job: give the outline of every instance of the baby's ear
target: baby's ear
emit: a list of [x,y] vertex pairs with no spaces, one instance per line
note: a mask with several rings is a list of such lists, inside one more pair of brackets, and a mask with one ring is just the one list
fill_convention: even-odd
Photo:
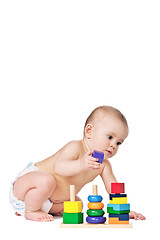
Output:
[[91,124],[87,124],[84,131],[85,136],[89,139],[90,139],[93,131],[93,125]]

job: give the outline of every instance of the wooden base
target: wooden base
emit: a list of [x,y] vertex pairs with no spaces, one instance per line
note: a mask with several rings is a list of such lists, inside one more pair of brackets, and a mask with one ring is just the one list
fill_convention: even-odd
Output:
[[60,226],[60,228],[132,228],[132,223],[128,224],[87,224],[89,223],[81,224],[65,224],[61,223]]

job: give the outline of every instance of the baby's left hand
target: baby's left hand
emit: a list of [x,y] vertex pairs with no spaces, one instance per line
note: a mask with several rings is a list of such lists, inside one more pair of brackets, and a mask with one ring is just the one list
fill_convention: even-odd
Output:
[[146,219],[142,214],[134,212],[135,211],[130,211],[129,216],[130,219],[135,219],[136,220],[140,219],[141,220],[145,220]]

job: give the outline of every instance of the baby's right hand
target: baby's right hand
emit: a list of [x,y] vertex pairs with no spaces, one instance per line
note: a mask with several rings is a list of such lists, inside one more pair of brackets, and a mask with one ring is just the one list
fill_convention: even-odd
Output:
[[92,157],[92,152],[90,151],[86,153],[83,158],[80,159],[82,169],[84,170],[95,169],[100,169],[101,167],[101,163],[96,162],[99,160],[96,158]]

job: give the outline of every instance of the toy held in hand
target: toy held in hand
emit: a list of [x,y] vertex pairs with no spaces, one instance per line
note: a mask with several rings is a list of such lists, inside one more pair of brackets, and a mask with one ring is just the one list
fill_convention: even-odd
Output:
[[104,153],[96,150],[94,150],[92,154],[92,158],[93,157],[98,159],[97,163],[98,162],[102,164],[104,157]]

